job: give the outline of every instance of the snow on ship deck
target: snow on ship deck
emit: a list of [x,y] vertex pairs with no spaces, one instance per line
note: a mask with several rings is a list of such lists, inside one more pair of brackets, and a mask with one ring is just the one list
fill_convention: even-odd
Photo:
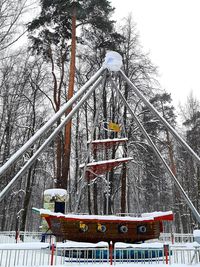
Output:
[[107,221],[123,222],[126,221],[134,222],[133,221],[141,222],[148,221],[156,221],[169,220],[169,221],[173,220],[173,215],[172,211],[163,212],[159,211],[160,212],[145,213],[141,214],[141,217],[124,216],[110,215],[89,215],[75,214],[71,213],[67,214],[52,212],[50,210],[33,208],[35,212],[39,212],[42,217],[49,216],[67,218],[65,219],[82,220],[102,221],[106,222]]

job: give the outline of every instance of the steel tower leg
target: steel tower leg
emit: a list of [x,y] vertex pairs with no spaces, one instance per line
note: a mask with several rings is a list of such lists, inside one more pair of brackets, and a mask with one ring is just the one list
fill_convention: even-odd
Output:
[[120,73],[122,77],[133,90],[138,97],[143,100],[143,101],[155,114],[159,119],[159,120],[163,122],[163,123],[171,133],[183,146],[197,162],[199,165],[200,163],[200,158],[193,150],[181,137],[174,129],[159,113],[154,107],[145,97],[138,89],[128,78],[121,69],[120,72]]
[[57,135],[62,129],[66,124],[79,109],[81,106],[89,97],[94,91],[96,88],[101,82],[103,78],[103,76],[102,76],[98,78],[98,79],[94,84],[82,98],[78,103],[59,125],[46,140],[34,154],[27,162],[22,168],[8,184],[0,193],[0,201],[4,198],[6,194],[10,191],[12,187],[19,178],[26,172],[28,168],[30,168],[37,158],[41,153],[47,146],[50,142],[52,142]]
[[106,67],[101,67],[82,87],[67,103],[62,106],[58,112],[54,114],[55,115],[43,125],[27,142],[14,154],[13,154],[7,162],[1,167],[0,168],[0,176],[4,174],[9,167],[16,162],[17,159],[25,153],[27,149],[33,145],[39,138],[42,135],[64,114],[68,108],[72,106],[72,105],[88,88],[90,86],[97,80],[104,71]]
[[159,160],[162,162],[166,170],[171,177],[174,181],[179,190],[183,196],[186,202],[190,208],[193,214],[199,223],[200,223],[200,215],[189,198],[181,185],[174,174],[173,173],[168,165],[155,145],[145,129],[137,117],[134,113],[130,106],[124,97],[121,92],[118,88],[115,82],[111,79],[110,79],[113,86],[118,92],[124,104],[127,108],[129,112],[132,116],[136,122],[144,136],[145,136],[150,146],[151,146]]

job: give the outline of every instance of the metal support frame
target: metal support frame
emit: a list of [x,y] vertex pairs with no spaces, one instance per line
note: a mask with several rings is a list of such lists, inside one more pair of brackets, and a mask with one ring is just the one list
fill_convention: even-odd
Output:
[[[151,146],[159,160],[162,162],[167,172],[171,177],[174,181],[177,187],[182,194],[186,202],[190,208],[193,214],[199,223],[200,223],[200,215],[189,198],[181,185],[164,159],[159,151],[155,145],[147,132],[135,114],[117,86],[113,79],[110,79],[111,82],[113,86],[118,92],[124,104],[127,108],[129,112],[132,116],[136,122],[141,131],[146,138],[150,146]],[[149,105],[147,105],[151,108],[150,103],[146,100],[146,101]],[[134,88],[135,88],[138,90],[134,85],[133,84]],[[165,122],[162,119],[163,123]],[[126,80],[129,78],[125,79]]]
[[65,113],[68,108],[72,106],[77,99],[88,89],[88,87],[92,85],[104,71],[106,67],[101,67],[78,91],[67,103],[63,105],[57,113],[56,113],[30,138],[16,153],[12,155],[8,161],[1,167],[0,168],[0,176],[4,174],[9,167],[16,162],[17,159],[25,153],[27,149],[33,145],[46,131],[52,127],[55,122]]
[[41,153],[47,146],[50,142],[52,142],[57,135],[72,117],[79,109],[82,105],[89,97],[94,91],[96,88],[101,82],[103,78],[103,76],[100,76],[93,85],[88,91],[81,99],[68,115],[65,118],[60,124],[52,133],[40,147],[34,154],[21,169],[7,185],[0,193],[0,201],[4,198],[6,194],[10,191],[12,187],[15,183],[27,170],[27,169],[31,167],[37,158]]
[[[16,162],[18,158],[24,154],[28,148],[30,148],[45,132],[49,130],[60,117],[65,114],[66,110],[72,106],[81,96],[84,92],[86,94],[79,100],[77,104],[72,110],[46,140],[22,168],[9,183],[0,193],[0,202],[9,191],[18,179],[20,177],[30,168],[40,154],[46,147],[56,136],[78,110],[81,106],[89,97],[93,93],[97,86],[101,83],[103,79],[102,75],[106,67],[102,66],[90,79],[67,103],[63,105],[57,113],[49,120],[14,154],[10,158],[0,169],[0,177],[4,174],[10,166]],[[112,78],[110,80],[113,86],[117,91],[123,102],[134,119],[158,158],[163,164],[167,172],[171,177],[182,194],[185,200],[198,222],[200,223],[200,215],[189,198],[186,193],[166,162],[157,148],[141,123],[120,91]],[[121,76],[133,90],[138,97],[155,113],[158,118],[166,127],[171,133],[183,146],[197,162],[199,165],[200,161],[200,158],[190,147],[178,134],[173,128],[159,113],[153,106],[144,96],[138,89],[128,78],[120,68],[119,72]],[[93,83],[93,85],[87,92],[87,90]]]
[[200,163],[200,158],[194,151],[181,137],[174,129],[159,113],[154,107],[145,97],[138,89],[128,78],[122,70],[119,71],[119,72],[122,77],[133,90],[138,97],[151,109],[155,114],[163,123],[171,133],[183,146],[190,154],[195,160],[199,165]]

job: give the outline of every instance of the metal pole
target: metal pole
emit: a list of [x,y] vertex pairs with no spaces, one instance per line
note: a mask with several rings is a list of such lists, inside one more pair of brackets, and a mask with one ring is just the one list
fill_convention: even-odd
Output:
[[39,137],[43,134],[60,118],[66,111],[69,107],[71,107],[74,102],[86,91],[88,87],[92,85],[103,72],[106,68],[102,67],[84,84],[80,89],[67,103],[62,106],[58,112],[53,115],[51,119],[46,122],[27,142],[14,154],[13,154],[7,162],[1,167],[0,168],[0,176],[4,174],[9,167],[21,156],[25,153],[25,151],[37,141]]
[[154,107],[144,96],[138,89],[128,78],[121,69],[120,71],[119,71],[121,75],[128,84],[134,91],[138,97],[142,99],[145,104],[152,110],[153,110],[156,115],[163,123],[172,134],[185,148],[190,154],[197,162],[199,165],[200,163],[200,158],[193,150],[178,134],[174,129],[159,113]]
[[27,162],[22,168],[8,184],[1,192],[0,195],[0,201],[3,199],[5,195],[9,192],[16,181],[25,173],[28,168],[30,168],[40,154],[46,147],[56,136],[62,129],[65,125],[72,117],[78,110],[85,101],[86,101],[96,88],[101,82],[103,78],[104,77],[99,77],[99,78],[94,84],[82,98],[78,103],[59,125],[46,140],[41,146]]
[[110,79],[112,84],[114,87],[118,92],[124,104],[125,105],[132,116],[141,130],[143,134],[146,138],[150,146],[151,146],[155,153],[158,158],[163,164],[166,170],[171,177],[174,181],[178,188],[182,194],[186,202],[199,223],[200,223],[200,215],[189,198],[179,182],[175,176],[157,148],[150,137],[145,129],[137,117],[134,113],[130,106],[124,97],[121,92],[118,88],[115,82],[111,79]]

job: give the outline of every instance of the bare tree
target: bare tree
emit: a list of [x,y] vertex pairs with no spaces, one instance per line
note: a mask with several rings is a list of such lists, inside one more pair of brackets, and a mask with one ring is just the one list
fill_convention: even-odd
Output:
[[[200,168],[199,166],[190,155],[188,155],[184,149],[178,147],[178,153],[179,157],[178,164],[178,171],[180,178],[181,176],[181,181],[188,195],[198,210],[200,207],[199,196],[200,198]],[[183,123],[185,134],[185,138],[187,142],[198,155],[200,152],[200,139],[199,135],[200,129],[200,102],[194,97],[192,93],[188,96],[186,104],[181,107],[181,113],[184,120]],[[188,232],[192,231],[194,227],[197,223],[192,216],[191,213],[183,201],[182,201],[181,205],[182,211],[180,215],[181,217],[180,221],[181,221],[183,231]]]
[[33,8],[36,8],[37,0],[33,1],[27,0],[1,0],[0,3],[0,52],[4,51],[18,41],[26,32],[25,24],[27,23],[27,19],[32,16],[32,12],[31,12]]
[[[42,61],[38,58],[34,59],[24,51],[23,58],[21,55],[10,57],[2,61],[0,73],[1,80],[0,93],[0,161],[1,165],[16,151],[39,129],[46,119],[46,107],[48,107],[46,97],[44,93],[44,81],[48,83]],[[53,167],[53,154],[50,160],[46,160],[47,152],[41,156],[25,175],[18,182],[6,199],[0,203],[1,215],[1,229],[13,229],[15,224],[16,214],[19,210],[24,210],[20,214],[22,218],[21,229],[25,229],[27,218],[30,214],[31,200],[36,201],[41,206],[42,191],[46,188],[46,179],[51,184],[53,180],[51,175],[47,177],[46,173],[52,173]],[[36,144],[27,151],[25,155],[18,160],[12,167],[1,179],[0,189],[3,189],[4,187],[22,166],[27,159],[29,159],[40,144],[41,139]],[[32,194],[37,184],[37,189],[32,197]],[[39,176],[44,177],[44,181],[38,178]],[[51,145],[48,151],[52,152]]]

